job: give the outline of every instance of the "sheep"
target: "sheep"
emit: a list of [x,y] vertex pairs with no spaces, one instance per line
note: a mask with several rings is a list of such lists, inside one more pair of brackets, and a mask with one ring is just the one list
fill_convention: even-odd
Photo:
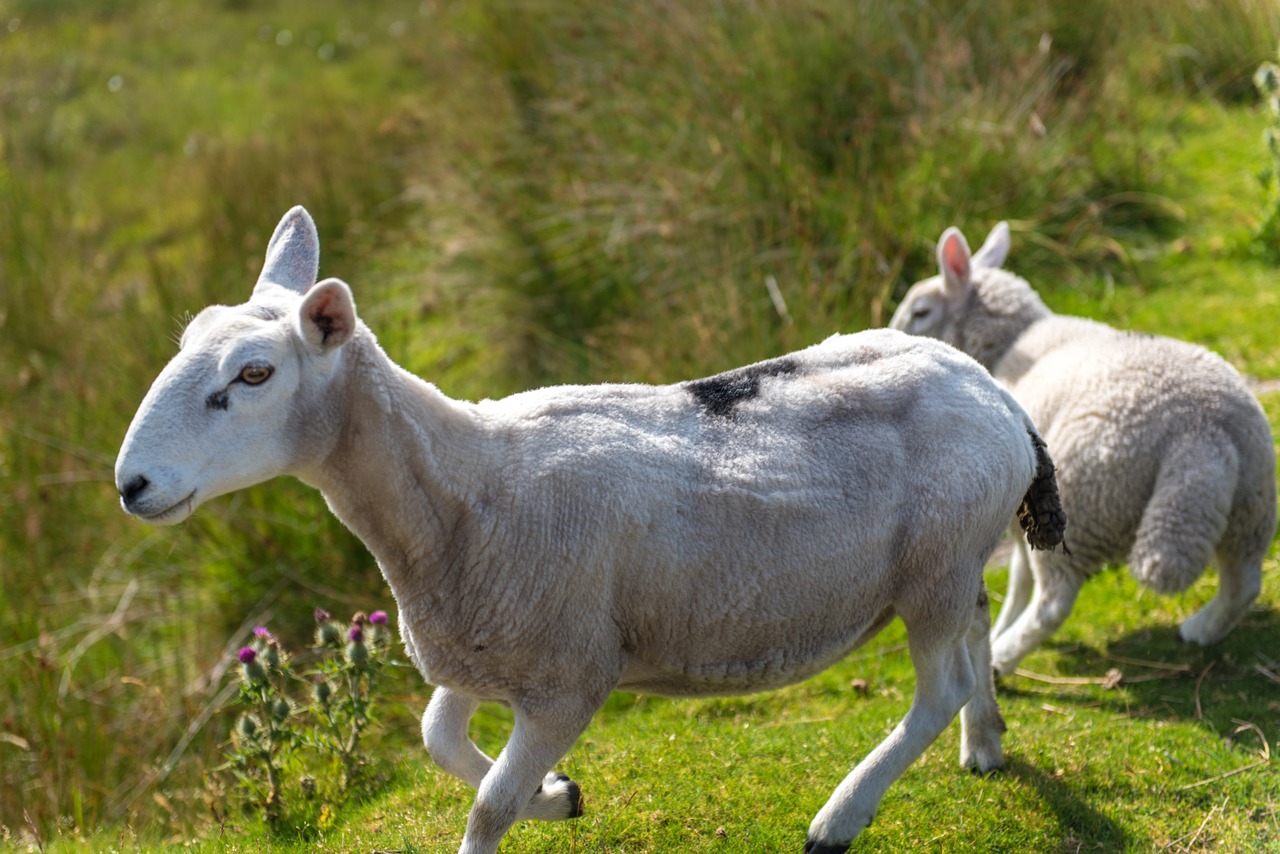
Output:
[[1010,246],[1008,225],[1001,222],[972,258],[965,237],[955,228],[946,229],[937,246],[940,274],[913,285],[891,319],[891,328],[943,340],[975,358],[1014,394],[1037,424],[1056,459],[1063,507],[1071,521],[1070,550],[1031,553],[1019,543],[1012,556],[1007,594],[993,629],[993,662],[999,675],[1011,673],[1026,654],[1051,636],[1069,616],[1082,583],[1108,563],[1126,562],[1138,582],[1162,594],[1184,591],[1216,556],[1218,587],[1215,597],[1179,627],[1182,640],[1207,645],[1220,641],[1237,624],[1261,592],[1261,566],[1276,529],[1276,456],[1268,418],[1235,369],[1205,348],[1169,338],[1121,331],[1096,321],[1052,313],[1025,280],[1001,268]]
[[[422,720],[424,744],[433,761],[477,790],[459,852],[490,853],[517,819],[569,820],[584,811],[580,785],[554,770],[613,689],[677,696],[736,694],[776,688],[817,674],[900,616],[907,628],[917,687],[907,716],[843,781],[810,824],[805,852],[842,852],[871,820],[885,791],[960,712],[960,763],[983,774],[1002,765],[1001,721],[989,664],[989,610],[981,570],[1012,514],[1022,505],[1034,545],[1051,548],[1063,535],[1052,464],[1027,414],[975,362],[947,346],[885,330],[835,337],[809,349],[703,379],[661,386],[618,384],[550,387],[477,403],[456,401],[392,362],[357,315],[349,285],[332,277],[316,284],[320,249],[313,219],[299,206],[284,216],[269,243],[264,267],[247,304],[207,307],[185,327],[178,352],[148,391],[124,439],[115,470],[123,510],[152,524],[175,524],[215,496],[286,473],[320,489],[330,509],[373,552],[396,600],[405,650],[434,690]],[[468,738],[468,720],[485,700],[513,710],[510,740],[494,761]]]

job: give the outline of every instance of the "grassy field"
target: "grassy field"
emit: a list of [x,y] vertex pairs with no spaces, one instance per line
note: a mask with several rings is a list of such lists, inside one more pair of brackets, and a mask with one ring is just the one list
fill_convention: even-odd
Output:
[[[456,851],[472,795],[429,765],[416,733],[426,688],[407,672],[386,689],[383,733],[369,745],[389,784],[368,800],[325,813],[299,809],[298,839],[233,810],[218,766],[233,722],[234,654],[252,626],[268,624],[293,647],[305,643],[316,604],[342,614],[391,604],[373,561],[304,486],[283,480],[216,501],[177,530],[149,530],[119,513],[110,472],[128,421],[187,317],[208,303],[245,300],[273,225],[291,204],[305,203],[321,226],[322,273],[351,281],[363,314],[393,358],[458,398],[494,397],[548,382],[615,380],[663,382],[703,375],[885,321],[909,283],[933,271],[932,241],[953,222],[977,239],[999,218],[1013,223],[1012,267],[1034,281],[1053,308],[1208,344],[1258,380],[1280,380],[1276,257],[1250,240],[1274,199],[1259,183],[1266,119],[1248,79],[1280,39],[1280,6],[1259,0],[1107,2],[870,3],[600,4],[579,0],[388,0],[359,9],[333,0],[0,1],[0,739],[0,848]],[[1009,768],[985,780],[958,771],[955,726],[891,790],[857,850],[1280,851],[1280,664],[1280,561],[1270,560],[1259,606],[1223,646],[1189,650],[1175,640],[1176,624],[1213,593],[1212,575],[1180,598],[1142,594],[1121,568],[1089,584],[1071,622],[1001,687]],[[913,681],[897,625],[834,670],[801,686],[752,699],[682,702],[617,694],[564,763],[588,796],[589,814],[572,824],[518,826],[503,851],[767,851],[800,848],[806,824],[838,780],[905,712]],[[490,751],[501,747],[507,718],[485,708],[475,734]],[[1280,428],[1280,392],[1261,397]]]

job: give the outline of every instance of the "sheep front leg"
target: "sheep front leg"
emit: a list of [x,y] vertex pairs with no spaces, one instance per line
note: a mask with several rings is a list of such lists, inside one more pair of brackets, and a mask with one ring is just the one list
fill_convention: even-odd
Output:
[[[912,705],[901,722],[840,784],[812,821],[804,850],[805,854],[842,854],[861,831],[869,825],[888,787],[932,744],[974,693],[976,681],[969,650],[968,625],[948,625],[946,617],[936,621],[925,620],[908,624],[908,639],[916,680]],[[991,759],[989,749],[986,757],[973,756],[980,763]],[[967,624],[971,614],[966,608],[962,617]],[[989,619],[983,606],[983,620]]]
[[1068,563],[1069,558],[1046,552],[1038,552],[1029,559],[1034,580],[1034,591],[1031,603],[992,643],[992,664],[996,676],[1009,676],[1023,658],[1057,631],[1070,614],[1086,575]]
[[[478,790],[495,764],[493,760],[477,748],[468,736],[468,725],[479,704],[478,700],[443,687],[437,687],[423,716],[422,727],[424,742],[430,755],[439,767]],[[576,817],[581,814],[581,794],[578,785],[565,775],[551,772],[546,774],[537,790],[519,814],[518,819],[558,820]]]
[[565,776],[549,774],[551,768],[570,748],[587,726],[596,707],[572,701],[552,705],[540,704],[536,714],[519,707],[515,708],[515,721],[509,741],[480,784],[468,820],[466,832],[459,854],[495,854],[501,839],[514,822],[522,818],[561,819],[574,818],[583,814],[579,787]]
[[1003,604],[991,633],[991,639],[997,638],[1009,629],[1029,604],[1034,586],[1034,581],[1031,570],[1028,545],[1021,535],[1016,535],[1010,563],[1008,581]]

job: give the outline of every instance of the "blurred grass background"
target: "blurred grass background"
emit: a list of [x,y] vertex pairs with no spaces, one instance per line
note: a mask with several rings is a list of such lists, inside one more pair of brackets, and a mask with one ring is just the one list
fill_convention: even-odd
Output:
[[[265,623],[302,644],[314,604],[339,612],[390,604],[376,565],[307,488],[281,481],[217,501],[177,530],[149,530],[119,513],[110,470],[129,419],[187,317],[209,303],[246,299],[274,223],[291,204],[306,204],[321,227],[322,272],[351,282],[363,316],[395,359],[457,398],[493,397],[547,383],[610,380],[667,382],[721,370],[885,321],[906,286],[933,271],[932,241],[951,223],[977,241],[998,218],[1013,222],[1012,267],[1030,277],[1054,307],[1205,342],[1259,378],[1279,378],[1273,269],[1248,242],[1268,200],[1254,175],[1265,159],[1249,76],[1280,36],[1280,6],[1271,0],[1158,0],[831,2],[780,0],[698,3],[566,0],[390,0],[358,6],[333,0],[0,0],[0,822],[17,838],[127,825],[181,836],[205,825],[203,775],[226,736],[227,660],[249,626]],[[414,746],[425,688],[406,676],[389,738]]]

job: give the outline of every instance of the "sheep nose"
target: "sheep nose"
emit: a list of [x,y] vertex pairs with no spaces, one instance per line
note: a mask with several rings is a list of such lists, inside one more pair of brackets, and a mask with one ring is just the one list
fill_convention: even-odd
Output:
[[137,475],[131,479],[119,489],[122,500],[126,507],[130,506],[150,485],[150,481],[143,475]]

